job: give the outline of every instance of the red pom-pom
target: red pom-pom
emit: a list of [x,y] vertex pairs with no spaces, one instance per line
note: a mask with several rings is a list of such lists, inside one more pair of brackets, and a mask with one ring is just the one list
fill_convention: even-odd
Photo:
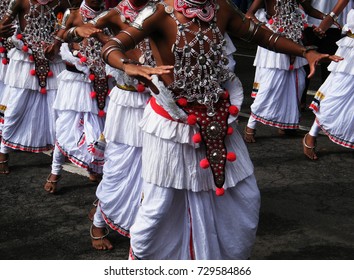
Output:
[[232,162],[236,160],[236,154],[232,152],[228,152],[227,155],[227,160]]
[[41,88],[40,91],[41,94],[46,94],[47,92],[46,88]]
[[79,51],[77,54],[78,59],[79,58],[83,57],[81,53]]
[[136,90],[137,88],[137,92],[144,92],[145,90],[145,86],[142,84],[138,83]]
[[216,188],[216,192],[215,190],[217,196],[223,196],[225,192],[224,188]]
[[0,47],[0,53],[5,53],[6,51],[5,47]]
[[22,51],[26,52],[30,51],[29,50],[28,46],[24,45],[22,48]]
[[95,79],[95,75],[94,74],[90,74],[89,76],[89,80],[94,81]]
[[7,65],[8,63],[8,59],[4,58],[2,60],[2,64]]
[[304,25],[304,29],[308,28],[309,26],[309,25],[305,23]]
[[36,70],[35,69],[31,69],[30,71],[30,75],[35,76],[36,74]]
[[21,34],[17,34],[16,37],[18,40],[22,40],[23,39],[23,35]]
[[228,99],[229,97],[229,93],[226,89],[225,91],[222,95],[223,100],[224,99]]
[[52,71],[48,71],[48,75],[47,73],[48,77],[53,77],[53,75],[54,75]]
[[290,71],[294,69],[294,65],[292,63],[290,66],[289,64],[289,69]]
[[104,110],[99,110],[98,115],[100,117],[104,117],[106,113],[105,114]]
[[186,98],[179,98],[177,101],[178,104],[183,107],[187,106],[188,101],[187,100]]
[[92,91],[90,94],[90,95],[92,99],[96,98],[97,94],[95,91]]
[[283,29],[285,28],[281,27],[277,30],[281,33],[285,30]]
[[87,62],[87,57],[83,56],[81,56],[80,59],[81,62],[83,63]]
[[271,26],[274,22],[274,21],[272,18],[268,20],[268,22]]
[[234,116],[235,116],[239,113],[239,109],[236,107],[238,106],[232,105],[229,107],[229,113]]
[[189,115],[187,119],[187,123],[190,125],[195,125],[197,122],[197,118],[196,116],[192,114],[193,115]]
[[193,135],[192,139],[194,143],[200,143],[202,140],[201,134],[199,133],[195,133],[197,134]]
[[32,61],[33,63],[34,59],[34,56],[33,55],[29,55],[29,57],[28,57],[30,61]]
[[234,131],[232,127],[230,125],[227,130],[227,135],[229,135],[233,134],[233,130]]
[[207,169],[210,165],[208,159],[204,158],[206,159],[202,159],[200,162],[200,167],[203,169]]

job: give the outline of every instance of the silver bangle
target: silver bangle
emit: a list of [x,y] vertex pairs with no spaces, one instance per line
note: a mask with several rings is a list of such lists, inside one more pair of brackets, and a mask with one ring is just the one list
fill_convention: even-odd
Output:
[[337,22],[338,18],[338,17],[332,10],[328,15],[332,18],[334,22]]
[[135,47],[137,44],[134,38],[129,32],[125,30],[122,30],[118,33],[122,33],[125,34],[130,37],[134,44]]
[[83,38],[77,35],[76,30],[77,27],[74,27],[70,28],[67,32],[67,41],[76,43],[80,43],[83,39]]
[[111,41],[115,42],[116,46],[120,49],[120,51],[124,53],[126,52],[126,48],[124,44],[123,45],[122,41],[115,37],[113,37],[107,40],[109,41],[107,42]]
[[61,42],[62,43],[66,42],[61,38],[59,36],[53,35],[53,38]]
[[109,64],[108,62],[108,58],[110,54],[114,51],[120,51],[119,47],[117,46],[111,46],[107,47],[103,52],[102,55],[101,55],[104,62],[108,64]]

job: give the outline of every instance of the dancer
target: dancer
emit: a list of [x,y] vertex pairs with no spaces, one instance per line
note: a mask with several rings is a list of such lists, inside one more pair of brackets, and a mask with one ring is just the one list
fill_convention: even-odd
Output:
[[[52,168],[51,172],[48,176],[44,188],[47,192],[52,193],[56,192],[58,180],[61,178],[62,168],[66,157],[74,164],[87,170],[91,181],[96,182],[100,180],[104,161],[103,155],[105,146],[103,138],[99,136],[103,133],[105,117],[106,98],[108,91],[108,77],[105,70],[105,64],[100,57],[100,53],[102,46],[102,41],[105,42],[109,36],[101,34],[98,39],[96,37],[88,38],[80,42],[71,42],[62,44],[60,53],[63,59],[66,63],[66,69],[58,77],[58,92],[53,107],[58,115],[56,122],[56,141],[53,155]],[[64,19],[61,27],[63,31],[68,30],[68,39],[77,26],[83,25],[103,12],[102,1],[84,0],[79,8],[69,9],[64,15]]]
[[[223,85],[235,75],[228,70],[224,36],[226,31],[234,36],[243,38],[282,52],[305,57],[310,61],[311,69],[322,58],[328,58],[328,55],[321,55],[252,23],[236,8],[226,1],[168,0],[159,2],[156,6],[144,9],[133,25],[108,41],[103,50],[102,57],[113,67],[122,69],[129,75],[141,79],[148,84],[154,96],[146,107],[141,125],[144,132],[142,159],[142,169],[144,197],[135,221],[130,230],[131,240],[130,258],[145,259],[249,259],[254,242],[258,221],[260,197],[251,162],[245,144],[237,130],[233,115],[237,115],[237,110],[232,103],[232,93],[225,92]],[[158,66],[154,68],[144,66],[127,58],[123,53],[147,36],[157,45],[158,52],[153,53]],[[338,56],[330,59],[339,60]]]
[[[54,144],[54,118],[53,104],[57,87],[57,75],[63,70],[64,65],[56,52],[60,43],[55,38],[57,15],[71,5],[69,1],[35,0],[11,0],[6,14],[0,22],[0,30],[17,19],[19,23],[19,34],[11,38],[15,46],[8,54],[10,60],[4,82],[7,88],[8,102],[4,115],[4,121],[0,154],[0,173],[8,174],[10,171],[8,165],[9,153],[11,149],[38,153],[52,149]],[[50,62],[46,55],[53,58]]]
[[345,58],[337,64],[331,63],[328,69],[331,73],[322,85],[317,92],[313,101],[310,106],[316,116],[315,120],[308,134],[303,137],[303,152],[310,160],[317,160],[318,158],[315,150],[316,146],[316,139],[320,130],[324,131],[331,141],[344,147],[354,149],[354,113],[353,109],[354,99],[353,93],[354,89],[353,83],[354,79],[353,62],[354,64],[354,36],[352,32],[354,29],[354,9],[351,9],[347,17],[347,24],[343,27],[343,31],[346,32],[346,36],[337,42],[338,48],[336,54]]
[[[5,94],[5,89],[4,80],[6,73],[8,62],[9,62],[7,54],[8,52],[13,46],[12,44],[8,42],[6,38],[10,37],[15,33],[16,28],[14,24],[9,24],[4,26],[0,30],[0,86],[0,142],[1,140],[2,130],[2,126],[4,122],[4,113],[6,109],[7,97]],[[8,7],[10,0],[5,0],[0,3],[0,21],[4,17]]]
[[[308,62],[303,58],[273,52],[262,47],[258,47],[256,57],[254,63],[256,70],[252,93],[254,100],[251,106],[251,114],[244,132],[244,140],[248,143],[252,143],[256,142],[255,137],[256,126],[258,122],[278,128],[280,134],[293,132],[299,125],[299,108],[301,96],[305,83],[305,73],[303,67]],[[251,18],[264,23],[270,30],[283,35],[297,43],[301,43],[302,33],[307,23],[302,11],[299,7],[297,0],[286,1],[276,0],[270,0],[264,1],[256,0],[251,6],[246,15]],[[324,14],[319,11],[312,8],[306,0],[301,2],[307,13],[322,19]],[[265,9],[259,12],[258,19],[255,19],[255,13],[259,8],[263,1],[265,5]]]

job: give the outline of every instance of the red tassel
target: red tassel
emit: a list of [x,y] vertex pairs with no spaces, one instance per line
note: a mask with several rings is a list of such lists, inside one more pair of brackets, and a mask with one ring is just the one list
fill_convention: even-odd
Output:
[[48,75],[47,73],[48,77],[53,77],[53,75],[54,75],[52,71],[48,71]]
[[8,63],[8,59],[4,58],[2,60],[2,64],[7,65]]
[[210,166],[209,161],[205,158],[206,159],[202,159],[200,162],[200,166],[202,169],[206,169]]
[[104,110],[99,110],[98,115],[100,117],[104,117],[106,113],[105,114]]
[[141,92],[140,93],[145,91],[145,86],[142,84],[138,83],[136,90],[137,88],[137,92]]
[[41,94],[46,94],[47,92],[46,88],[41,88],[40,91]]
[[5,47],[0,47],[0,53],[2,53],[2,54],[6,52],[6,51]]
[[230,125],[227,130],[227,135],[232,135],[234,130],[233,129]]
[[186,98],[179,98],[177,101],[178,104],[183,107],[187,106],[188,102]]
[[81,63],[83,63],[87,62],[87,57],[83,56],[81,56],[80,59]]
[[224,188],[216,188],[216,196],[223,196],[225,192]]
[[23,39],[23,35],[21,34],[17,34],[16,37],[18,40],[22,40]]
[[192,139],[194,143],[200,143],[202,141],[201,134],[199,133],[195,133],[197,134],[193,135]]
[[294,65],[291,64],[289,67],[289,69],[290,71],[294,69]]
[[192,114],[193,115],[189,115],[187,119],[187,123],[190,125],[195,125],[197,122],[197,118],[196,116]]
[[36,70],[35,69],[31,69],[30,71],[30,75],[35,76],[36,74]]
[[24,45],[22,48],[22,52],[23,51],[27,53],[29,50],[28,46]]
[[227,160],[231,162],[235,161],[236,159],[236,154],[232,152],[228,152],[227,155]]
[[96,98],[97,94],[95,91],[92,91],[90,94],[90,95],[92,99]]
[[239,109],[236,107],[238,106],[232,105],[229,107],[229,113],[234,116],[235,116],[239,113]]
[[34,56],[33,55],[29,55],[29,57],[28,57],[30,61],[32,61],[33,63],[34,59]]
[[94,74],[90,74],[89,76],[89,80],[94,81],[95,79],[95,75]]
[[224,93],[222,96],[223,99],[228,99],[229,97],[229,93],[226,89]]

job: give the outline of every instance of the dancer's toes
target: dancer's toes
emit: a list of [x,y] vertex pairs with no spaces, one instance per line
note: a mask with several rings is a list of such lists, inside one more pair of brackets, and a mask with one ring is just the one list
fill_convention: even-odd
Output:
[[46,180],[46,182],[44,186],[45,191],[52,194],[56,192],[57,187],[57,183],[58,183],[61,177],[60,175],[49,174]]
[[306,133],[303,139],[303,152],[309,159],[313,160],[317,160],[318,158],[315,151],[316,145],[316,138]]
[[107,237],[109,233],[109,229],[106,227],[102,228],[91,225],[90,232],[92,247],[96,249],[97,250],[112,250],[113,248],[113,246]]

